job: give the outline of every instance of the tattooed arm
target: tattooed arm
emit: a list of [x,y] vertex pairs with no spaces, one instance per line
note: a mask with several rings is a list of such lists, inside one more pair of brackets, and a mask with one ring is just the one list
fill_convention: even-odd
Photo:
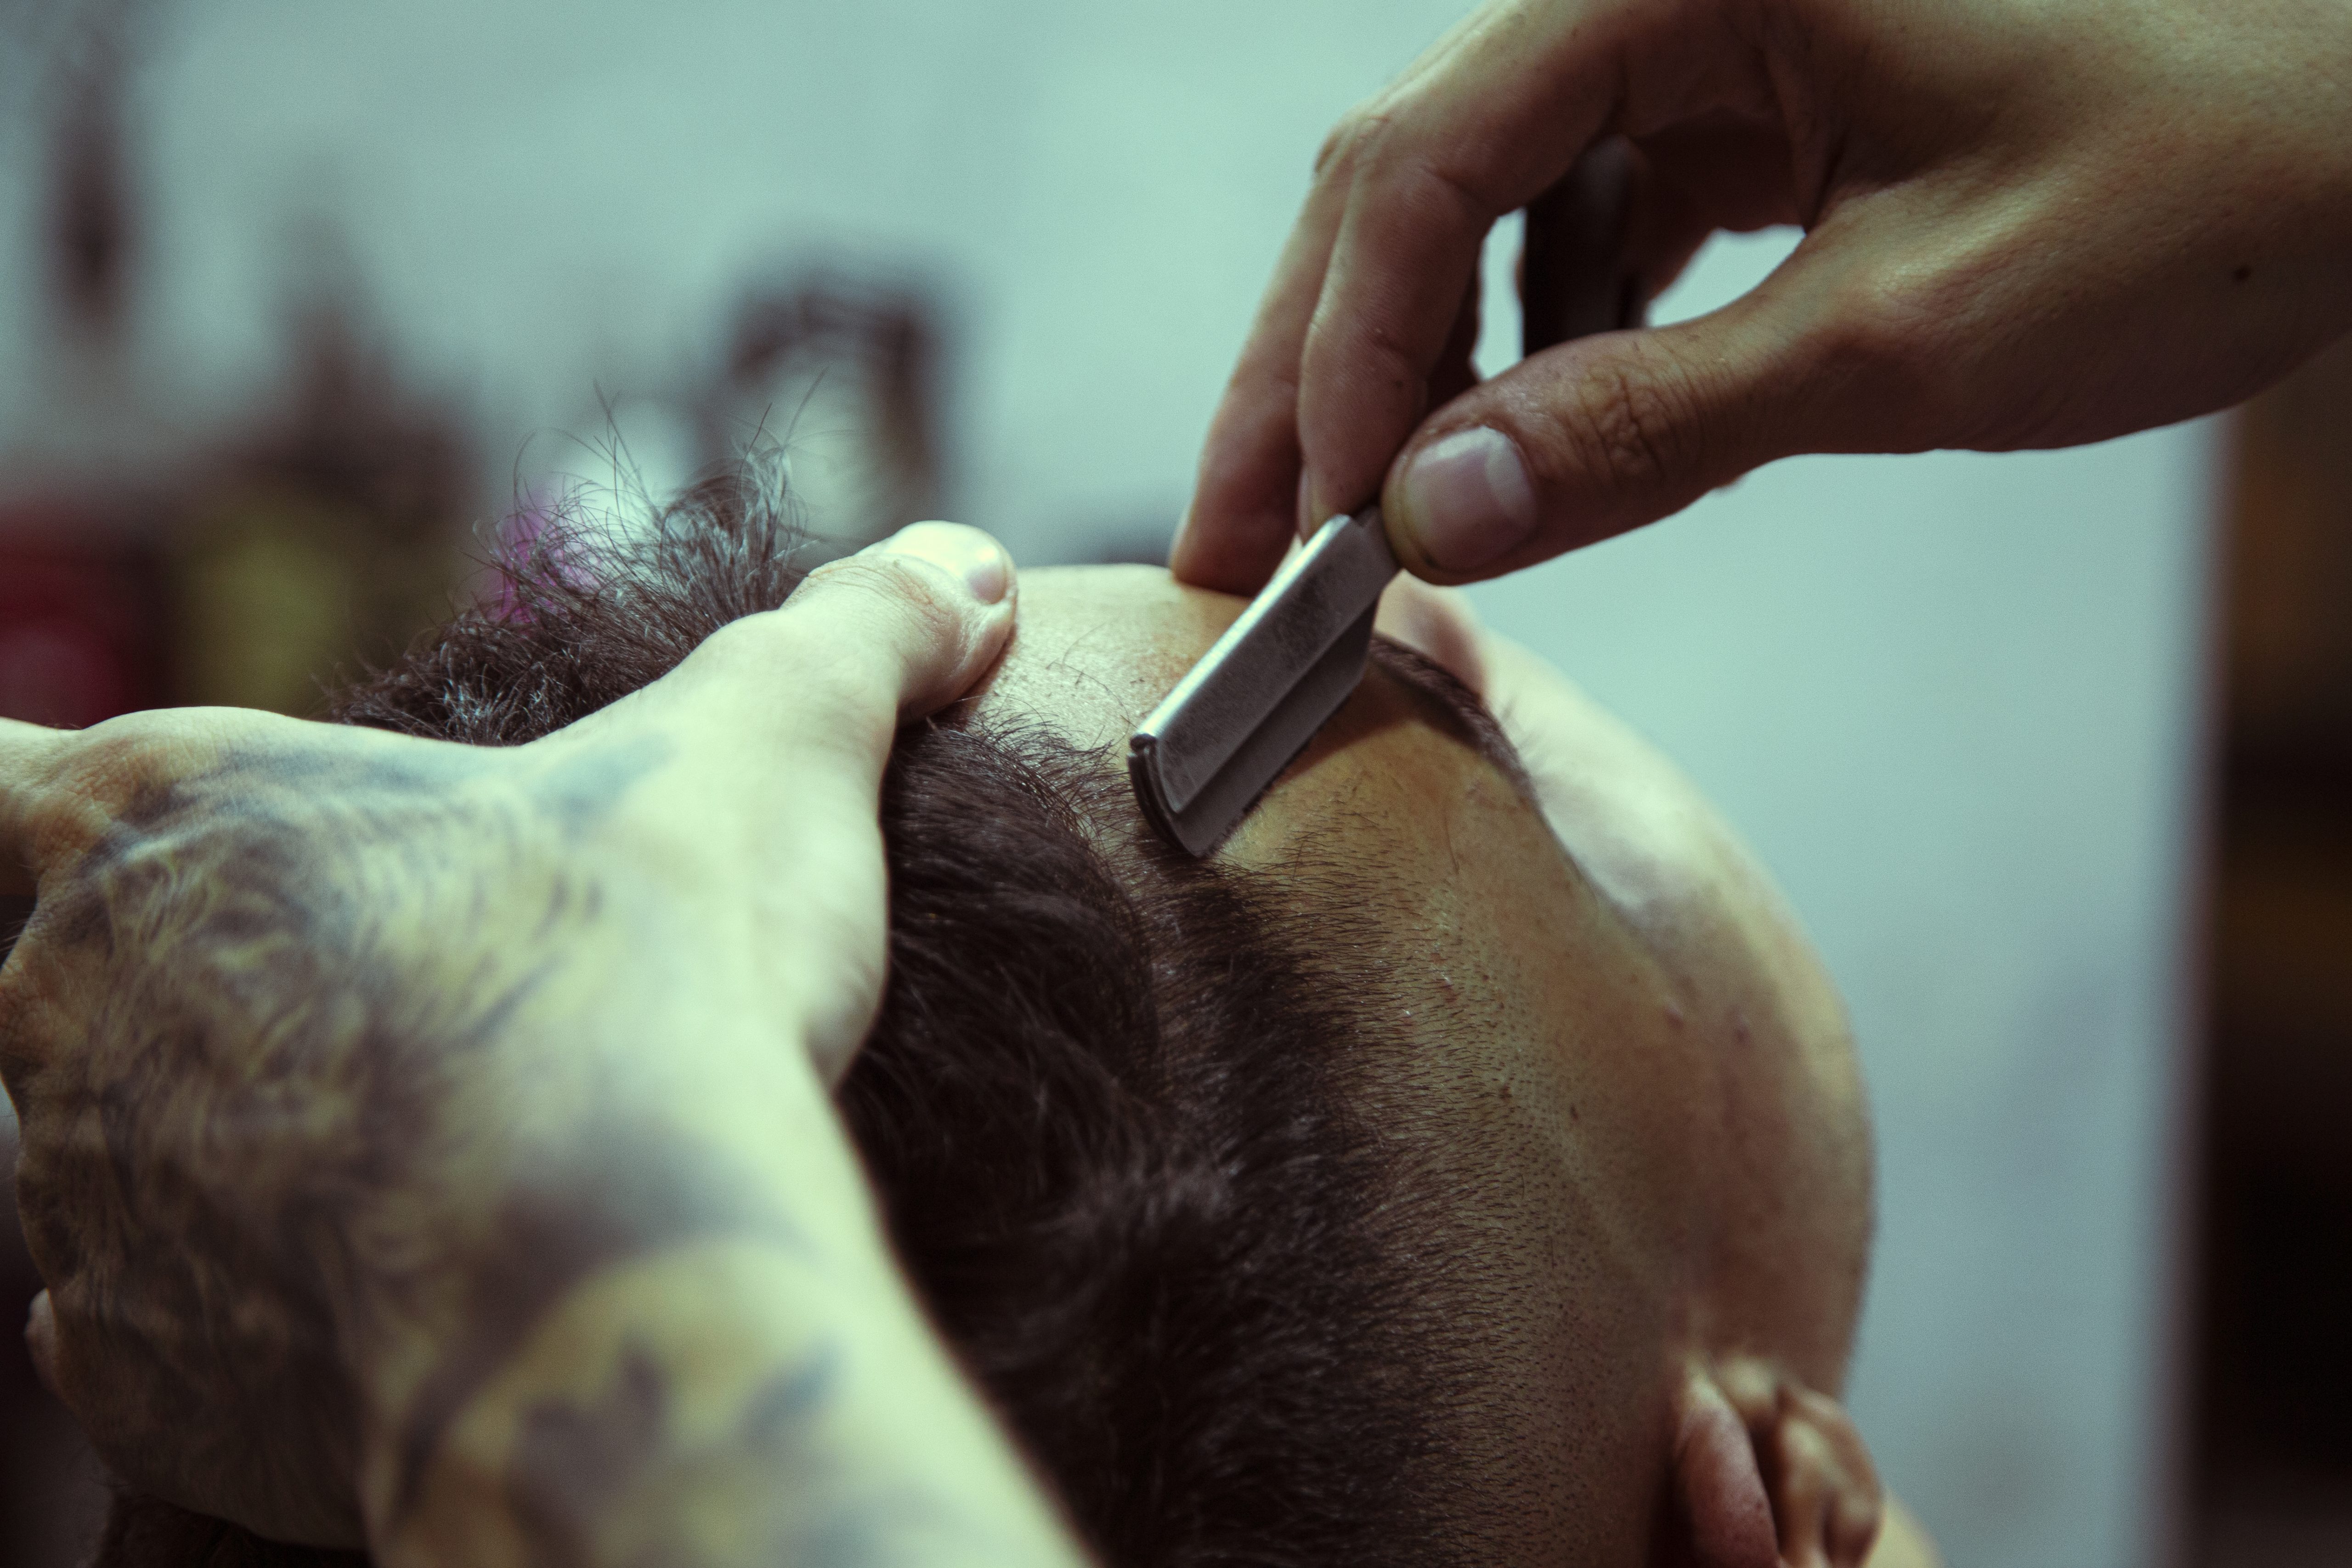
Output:
[[1078,1562],[1077,1551],[924,1321],[892,1263],[826,1092],[862,1039],[880,994],[886,915],[875,790],[895,724],[961,693],[995,657],[1013,616],[1006,565],[981,535],[925,524],[885,552],[818,574],[786,609],[736,624],[655,687],[545,742],[498,752],[220,710],[134,716],[74,736],[0,724],[0,877],[37,875],[39,904],[0,979],[0,1066],[23,1125],[17,1201],[49,1290],[35,1318],[36,1352],[105,1454],[132,1484],[286,1540],[368,1546],[383,1564]]

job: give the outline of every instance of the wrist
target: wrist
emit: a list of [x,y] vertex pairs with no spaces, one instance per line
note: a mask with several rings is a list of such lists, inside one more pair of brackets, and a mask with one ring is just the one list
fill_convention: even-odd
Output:
[[[514,1562],[510,1490],[528,1494],[532,1434],[572,1420],[584,1440],[627,1414],[633,1366],[661,1366],[663,1412],[702,1426],[727,1418],[728,1399],[787,1375],[851,1302],[861,1323],[903,1295],[858,1165],[806,1051],[763,990],[775,956],[757,940],[751,900],[708,857],[657,854],[627,831],[569,835],[496,797],[489,815],[513,824],[502,859],[379,905],[376,954],[391,975],[370,1028],[396,1043],[397,1085],[354,1084],[382,1152],[368,1180],[347,1188],[329,1299],[357,1415],[357,1489],[371,1543],[419,1561]],[[601,1369],[604,1385],[565,1384],[564,1369]],[[920,1318],[905,1303],[900,1338],[920,1338]],[[450,1530],[488,1532],[459,1554]],[[770,1277],[786,1258],[802,1271],[793,1280]]]
[[712,1240],[635,1259],[585,1282],[546,1313],[448,1426],[430,1458],[404,1489],[393,1444],[372,1447],[363,1489],[371,1547],[384,1568],[564,1562],[691,1561],[718,1564],[803,1560],[827,1542],[890,1562],[1076,1562],[1076,1556],[999,1433],[940,1348],[893,1273],[778,1244]]
[[[809,1312],[808,1285],[792,1303],[742,1289],[740,1259],[699,1282],[691,1258],[714,1248],[797,1257],[845,1297],[887,1296],[896,1275],[860,1167],[824,1091],[797,1051],[762,1037],[730,1043],[719,1018],[669,1019],[694,1045],[671,1050],[662,1034],[635,1031],[625,998],[584,994],[554,1007],[527,1007],[500,1035],[500,1071],[471,1081],[467,1105],[486,1109],[478,1122],[441,1121],[439,1149],[355,1215],[351,1294],[337,1304],[338,1332],[362,1416],[371,1509],[415,1496],[423,1468],[458,1413],[471,1406],[561,1313],[594,1308],[607,1284],[653,1268],[678,1292],[670,1306],[751,1325],[774,1306]],[[778,1070],[716,1067],[732,1055],[774,1058]],[[572,1005],[581,1004],[604,1028],[588,1027]]]

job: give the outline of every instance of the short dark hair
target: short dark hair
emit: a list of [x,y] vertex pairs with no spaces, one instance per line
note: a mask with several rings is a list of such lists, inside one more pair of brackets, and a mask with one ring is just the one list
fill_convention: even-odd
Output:
[[[1351,1110],[1350,1078],[1382,1042],[1377,1006],[1318,980],[1314,953],[1370,938],[1318,922],[1311,946],[1273,884],[1166,851],[1141,824],[1115,756],[1079,750],[1036,724],[987,726],[957,710],[900,734],[882,795],[891,893],[889,982],[878,1023],[838,1098],[899,1254],[938,1326],[1106,1562],[1118,1566],[1440,1562],[1444,1359],[1393,1232],[1403,1205],[1391,1161]],[[660,677],[729,620],[781,605],[805,574],[779,471],[757,460],[623,528],[556,521],[503,552],[493,597],[336,699],[338,721],[480,745],[519,744],[558,730]],[[282,1568],[355,1559],[273,1545],[149,1500],[121,1500],[99,1565]]]

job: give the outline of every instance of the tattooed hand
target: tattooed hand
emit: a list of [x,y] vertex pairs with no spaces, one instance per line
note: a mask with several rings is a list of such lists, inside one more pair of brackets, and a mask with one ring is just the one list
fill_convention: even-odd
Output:
[[19,1209],[47,1285],[31,1331],[37,1358],[109,1458],[131,1484],[289,1541],[369,1546],[382,1563],[1076,1561],[1076,1552],[929,1333],[893,1268],[826,1096],[871,1023],[882,984],[887,912],[876,791],[896,725],[959,696],[995,659],[1013,619],[1009,563],[982,534],[928,523],[813,576],[786,608],[730,626],[656,685],[541,742],[495,752],[223,710],[140,714],[75,734],[0,723],[0,884],[37,884],[35,916],[0,977],[0,1069],[22,1122]]

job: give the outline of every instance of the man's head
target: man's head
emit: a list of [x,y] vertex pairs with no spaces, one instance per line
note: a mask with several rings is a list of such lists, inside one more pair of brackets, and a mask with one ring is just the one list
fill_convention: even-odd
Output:
[[[1860,1300],[1871,1225],[1869,1141],[1843,1011],[1818,963],[1750,858],[1672,766],[1529,657],[1481,633],[1454,601],[1404,584],[1390,599],[1366,683],[1213,858],[1212,873],[1260,896],[1318,1000],[1343,1008],[1352,1033],[1339,1070],[1349,1113],[1378,1144],[1382,1193],[1374,1244],[1414,1308],[1403,1352],[1440,1373],[1422,1481],[1442,1477],[1445,1542],[1471,1561],[1633,1562],[1730,1506],[1705,1416],[1720,1394],[1762,1446],[1756,1481],[1776,1484],[1816,1442],[1839,1451],[1810,1473],[1869,1489],[1866,1455],[1835,1407]],[[1241,610],[1241,600],[1184,588],[1155,569],[1035,571],[1024,577],[1021,634],[968,720],[974,728],[1044,721],[1109,774],[1132,728]],[[1114,788],[1097,830],[1125,843],[1143,837],[1133,803]],[[1237,1037],[1225,1047],[1246,1065],[1254,1041]]]
[[[1192,863],[1152,839],[1125,790],[1123,737],[1240,607],[1137,568],[1028,575],[1014,648],[973,701],[901,739],[882,804],[892,879],[892,974],[880,1021],[840,1098],[902,1258],[943,1331],[1108,1563],[1749,1562],[1792,1488],[1844,1500],[1851,1433],[1834,1409],[1866,1241],[1867,1156],[1841,1022],[1817,970],[1721,829],[1637,743],[1562,695],[1502,680],[1507,663],[1428,600],[1407,605],[1434,660],[1384,642],[1363,688],[1211,861]],[[782,602],[799,578],[779,499],[749,476],[702,489],[635,536],[543,535],[512,567],[507,594],[341,700],[343,720],[485,744],[533,740],[657,678],[720,624]],[[193,1525],[134,1508],[116,1519],[114,1562],[191,1561],[132,1537]],[[1504,716],[1543,706],[1521,759],[1469,687],[1484,685]]]

